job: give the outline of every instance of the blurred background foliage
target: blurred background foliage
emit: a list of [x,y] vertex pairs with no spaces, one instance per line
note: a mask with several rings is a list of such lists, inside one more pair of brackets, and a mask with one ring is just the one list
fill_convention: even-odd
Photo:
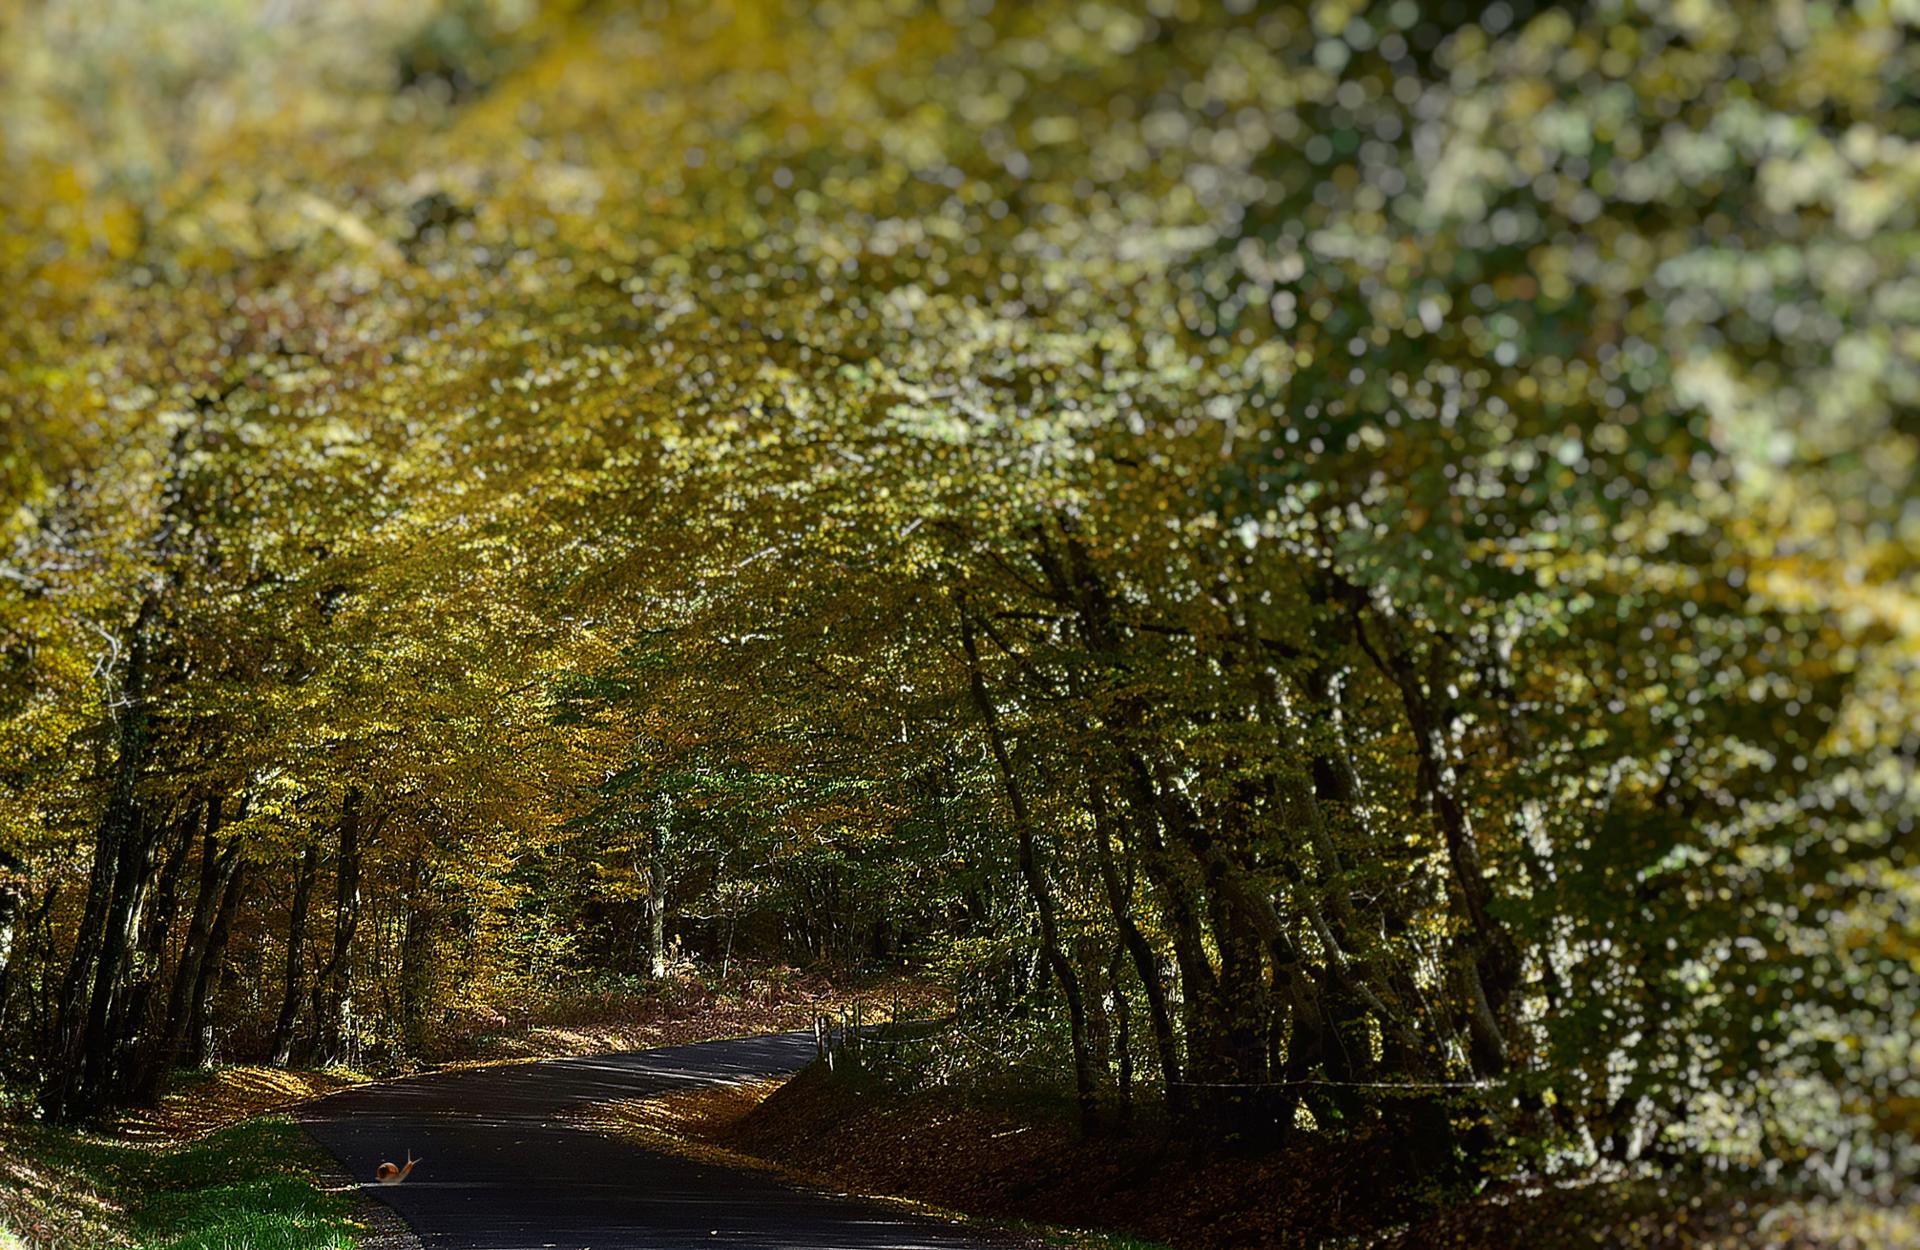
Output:
[[570,974],[666,970],[670,943],[702,959],[919,961],[953,989],[963,1028],[915,1073],[957,1080],[983,1020],[1007,1056],[1072,1090],[1090,1128],[1154,1099],[1198,1133],[1273,1143],[1305,1131],[1416,1140],[1415,1169],[1444,1175],[1701,1167],[1894,1198],[1920,1131],[1920,963],[1913,830],[1920,644],[1918,5],[1895,3],[1294,4],[846,0],[712,4],[6,3],[0,6],[0,482],[0,1021],[8,1072],[63,1116],[129,1098],[183,1056],[428,1050],[432,1021],[495,1013]]

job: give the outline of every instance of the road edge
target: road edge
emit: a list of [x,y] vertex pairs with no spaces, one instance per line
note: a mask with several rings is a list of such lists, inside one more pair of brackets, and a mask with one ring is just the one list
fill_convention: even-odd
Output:
[[425,1250],[420,1237],[399,1213],[368,1190],[366,1186],[347,1172],[339,1160],[301,1124],[301,1133],[323,1159],[316,1169],[316,1179],[327,1191],[346,1195],[352,1204],[354,1217],[367,1231],[355,1240],[360,1250]]

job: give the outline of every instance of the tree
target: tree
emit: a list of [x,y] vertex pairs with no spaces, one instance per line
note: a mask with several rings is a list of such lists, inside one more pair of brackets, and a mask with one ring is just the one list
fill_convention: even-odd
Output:
[[[936,957],[960,1004],[1068,1088],[1089,1129],[1148,1085],[1188,1133],[1264,1143],[1302,1132],[1386,1134],[1418,1173],[1643,1158],[1910,1160],[1910,1015],[1914,582],[1912,241],[1910,40],[1892,11],[1401,6],[1106,7],[1048,1],[1011,11],[758,3],[637,18],[588,6],[518,25],[481,4],[318,31],[303,17],[191,33],[219,51],[105,73],[151,16],[70,40],[64,5],[8,16],[8,128],[0,401],[0,934],[0,1027],[52,1113],[76,1118],[129,1095],[241,1010],[284,1061],[299,1013],[321,1058],[424,1047],[431,1015],[523,993],[554,969],[663,972],[718,919],[772,957]],[[231,943],[284,982],[243,1009],[217,992]],[[930,1062],[994,1079],[961,1039]],[[298,110],[253,106],[265,73]],[[194,91],[203,125],[154,104]],[[1134,1020],[1150,1031],[1156,1064],[1133,1064]]]

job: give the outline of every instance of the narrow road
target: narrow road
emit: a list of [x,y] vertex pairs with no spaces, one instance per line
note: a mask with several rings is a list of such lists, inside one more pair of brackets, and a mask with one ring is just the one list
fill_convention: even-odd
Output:
[[[307,1131],[414,1227],[428,1250],[982,1250],[1002,1244],[933,1219],[908,1216],[874,1204],[796,1188],[763,1173],[732,1170],[659,1154],[629,1142],[572,1126],[562,1118],[585,1105],[679,1088],[795,1072],[814,1054],[811,1034],[786,1034],[605,1056],[455,1072],[351,1089],[307,1105],[298,1115]],[[408,1150],[423,1160],[409,1181],[396,1187],[370,1185],[380,1161],[403,1161]]]

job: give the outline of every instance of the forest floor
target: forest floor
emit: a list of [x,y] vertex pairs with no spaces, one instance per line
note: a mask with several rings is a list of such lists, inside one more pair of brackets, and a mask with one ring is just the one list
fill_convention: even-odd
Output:
[[1325,1247],[1569,1250],[1867,1250],[1920,1244],[1920,1216],[1897,1207],[1785,1198],[1670,1181],[1615,1181],[1539,1191],[1504,1188],[1445,1205],[1400,1190],[1392,1160],[1360,1143],[1313,1142],[1262,1156],[1196,1148],[1144,1124],[1128,1137],[1080,1138],[1067,1108],[1041,1103],[996,1103],[949,1088],[903,1094],[878,1082],[813,1068],[786,1082],[678,1092],[600,1108],[593,1117],[599,1127],[721,1164],[772,1168],[802,1182],[996,1223],[1056,1230],[1104,1230],[1115,1245],[1135,1236],[1189,1250]]
[[[769,1172],[807,1187],[851,1195],[913,1213],[946,1219],[1001,1234],[1000,1238],[1035,1247],[1064,1246],[1088,1250],[1165,1250],[1163,1243],[1130,1233],[1034,1218],[1015,1209],[980,1200],[980,1194],[918,1184],[908,1171],[874,1166],[878,1158],[862,1152],[859,1160],[801,1149],[771,1149],[745,1129],[759,1124],[764,1106],[793,1088],[806,1089],[822,1083],[821,1075],[811,1069],[800,1076],[676,1090],[640,1098],[594,1105],[573,1117],[577,1124],[631,1140],[652,1150],[684,1156],[715,1166]],[[822,1126],[809,1115],[794,1127],[801,1132],[820,1132]],[[893,1138],[886,1145],[897,1149],[905,1143]]]
[[620,982],[565,988],[524,1009],[514,1006],[495,1012],[491,1019],[472,1014],[456,1022],[442,1039],[442,1067],[482,1062],[508,1062],[641,1049],[810,1028],[818,1017],[845,1013],[859,1003],[865,1019],[879,1021],[932,1014],[943,1007],[930,983],[896,973],[852,974],[773,968],[748,970],[724,981],[682,971],[659,983]]

